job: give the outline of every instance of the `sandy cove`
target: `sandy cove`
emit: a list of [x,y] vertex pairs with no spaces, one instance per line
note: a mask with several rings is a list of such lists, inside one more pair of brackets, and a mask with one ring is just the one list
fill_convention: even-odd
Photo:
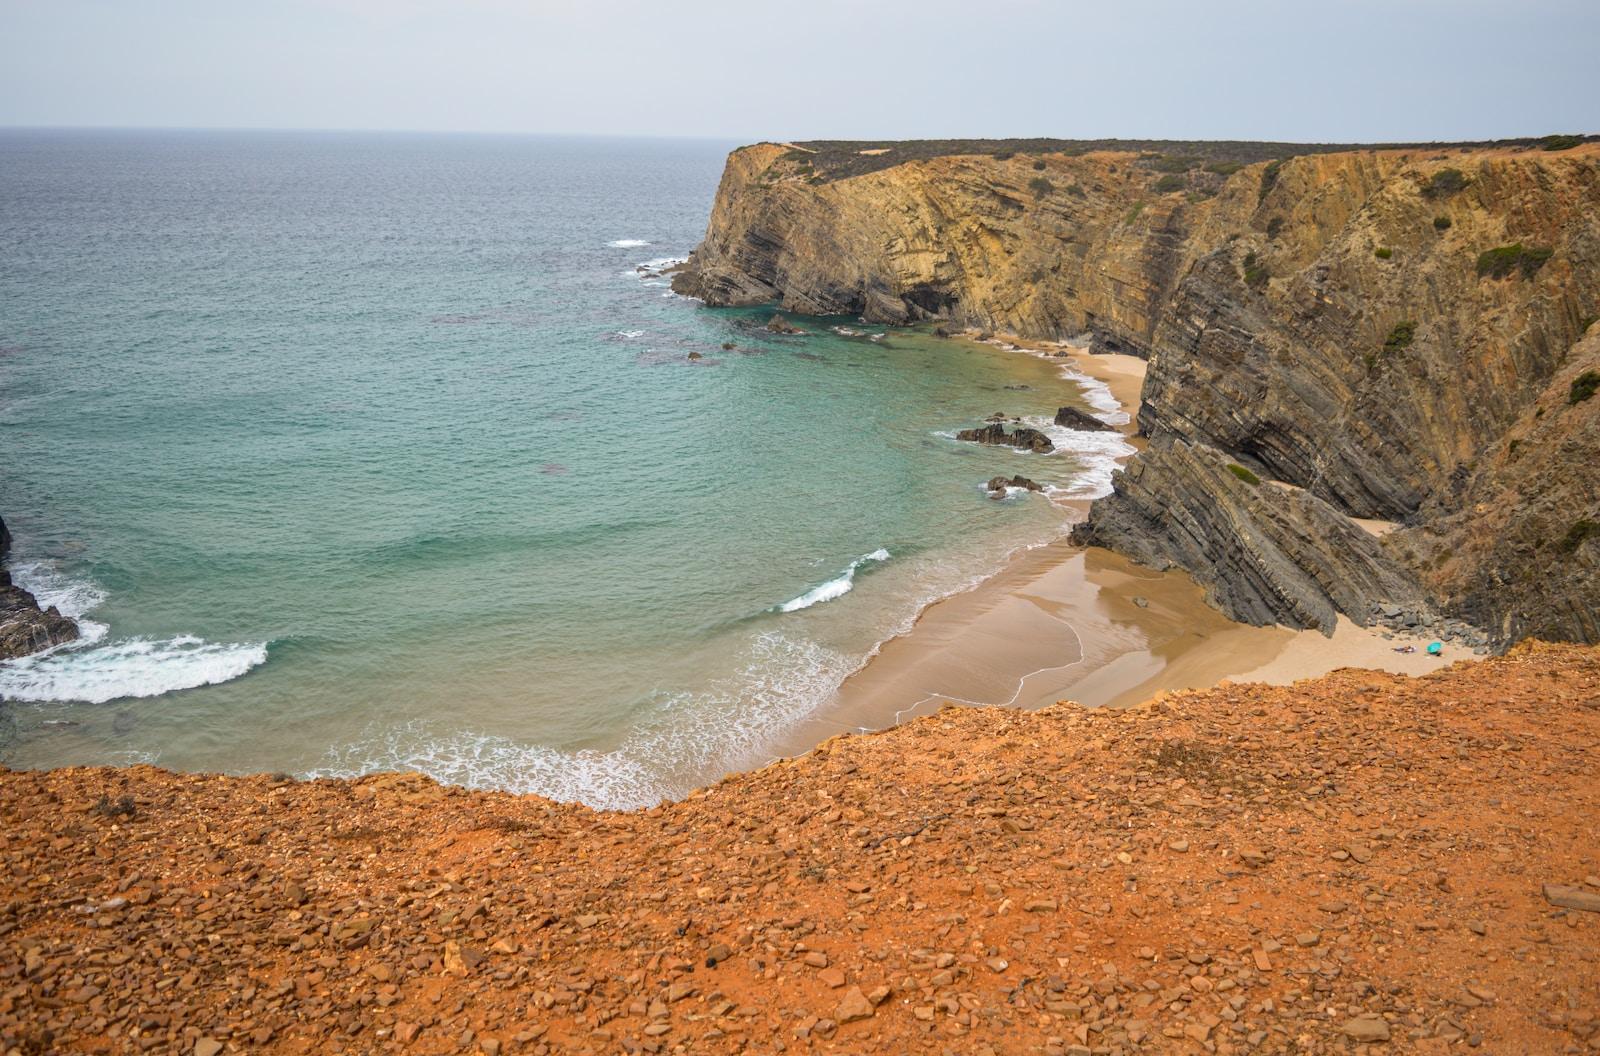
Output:
[[[1429,639],[1368,630],[1341,616],[1335,634],[1236,624],[1205,603],[1203,592],[1185,572],[1155,572],[1099,547],[1082,548],[1063,540],[1024,553],[977,587],[928,606],[910,631],[885,643],[828,703],[780,744],[784,754],[795,754],[842,730],[876,730],[951,703],[1040,707],[1065,699],[1091,705],[1126,706],[1163,691],[1203,688],[1228,680],[1285,685],[1348,666],[1420,675],[1474,655],[1453,646],[1436,658],[1424,652]],[[1132,420],[1120,428],[1136,447],[1143,442],[1133,436],[1146,363],[1131,355],[1095,355],[1066,344],[1035,352],[1013,338],[1017,351],[1051,358],[1105,384]],[[1070,504],[1074,516],[1086,516],[1088,502]],[[1362,525],[1377,534],[1388,526],[1374,522]],[[1413,654],[1393,651],[1410,644]]]

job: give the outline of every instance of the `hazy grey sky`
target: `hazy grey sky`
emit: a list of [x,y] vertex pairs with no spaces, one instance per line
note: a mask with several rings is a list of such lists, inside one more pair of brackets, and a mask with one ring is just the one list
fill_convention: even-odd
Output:
[[0,0],[0,125],[54,125],[421,129],[712,136],[734,139],[1001,136],[1235,138],[1315,141],[1463,139],[1600,128],[1600,0],[1057,0],[274,0]]

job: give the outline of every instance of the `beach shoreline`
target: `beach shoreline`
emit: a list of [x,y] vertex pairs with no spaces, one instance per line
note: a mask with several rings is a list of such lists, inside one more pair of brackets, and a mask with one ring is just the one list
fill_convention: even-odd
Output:
[[[1235,623],[1207,604],[1201,587],[1182,571],[1155,571],[1103,548],[1078,546],[1063,538],[1013,555],[1001,569],[971,588],[930,603],[909,630],[882,643],[819,710],[791,730],[779,747],[780,755],[800,754],[837,733],[885,729],[950,704],[1034,709],[1066,700],[1092,706],[1125,707],[1171,691],[1208,688],[1224,681],[1286,685],[1346,667],[1364,667],[1417,676],[1474,656],[1454,648],[1430,657],[1426,639],[1358,625],[1342,616],[1334,633]],[[1042,346],[1004,336],[985,343],[1054,361],[1107,387],[1129,420],[1115,426],[1134,446],[1145,361],[1123,354],[1094,354],[1069,342]],[[1069,523],[1087,517],[1088,500],[1058,500]]]

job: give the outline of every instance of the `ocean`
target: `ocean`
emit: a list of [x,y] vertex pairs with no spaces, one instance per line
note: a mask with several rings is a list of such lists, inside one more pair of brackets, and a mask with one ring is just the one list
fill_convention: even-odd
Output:
[[[999,410],[1043,425],[1063,403],[1110,414],[1106,390],[1054,360],[842,319],[792,318],[805,336],[769,334],[770,309],[712,309],[673,294],[662,271],[698,243],[730,142],[420,134],[0,130],[0,510],[16,537],[11,569],[20,582],[83,623],[83,642],[0,667],[0,763],[14,767],[147,762],[183,770],[338,775],[411,767],[446,781],[624,808],[653,802],[756,763],[933,600],[968,587],[1070,527],[1062,501],[1104,494],[1121,437],[1052,429],[1059,451],[1044,456],[958,443],[953,433]],[[983,482],[1020,472],[1052,490],[991,500]]]

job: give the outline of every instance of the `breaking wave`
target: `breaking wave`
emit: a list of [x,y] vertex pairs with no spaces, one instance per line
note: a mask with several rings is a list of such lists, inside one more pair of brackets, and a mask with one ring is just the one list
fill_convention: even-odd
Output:
[[852,561],[842,574],[779,606],[778,611],[785,613],[801,610],[842,596],[853,589],[853,581],[858,568],[869,562],[884,562],[889,560],[891,555],[886,549],[881,548]]

